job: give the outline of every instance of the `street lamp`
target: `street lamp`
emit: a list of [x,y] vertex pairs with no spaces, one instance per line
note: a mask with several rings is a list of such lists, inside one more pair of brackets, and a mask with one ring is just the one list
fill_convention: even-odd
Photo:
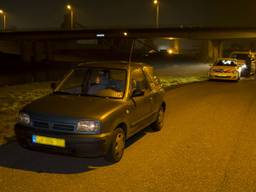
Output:
[[153,0],[153,3],[156,7],[156,28],[159,28],[159,17],[160,5],[160,1],[158,0]]
[[6,28],[6,13],[2,10],[0,10],[0,15],[4,16],[3,17],[3,29],[5,32]]
[[65,6],[67,7],[66,8],[69,12],[70,10],[70,29],[73,29],[74,23],[74,14],[72,6],[69,4]]

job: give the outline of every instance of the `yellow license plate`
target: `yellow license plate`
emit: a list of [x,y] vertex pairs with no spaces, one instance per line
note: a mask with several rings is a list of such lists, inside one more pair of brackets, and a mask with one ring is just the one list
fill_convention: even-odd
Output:
[[32,135],[32,142],[34,143],[53,146],[59,147],[63,147],[64,149],[65,145],[65,141],[64,139],[54,138],[42,136],[34,135]]

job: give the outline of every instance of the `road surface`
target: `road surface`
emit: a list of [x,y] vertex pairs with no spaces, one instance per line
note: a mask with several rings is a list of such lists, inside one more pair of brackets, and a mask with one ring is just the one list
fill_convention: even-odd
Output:
[[227,82],[206,82],[187,85],[168,91],[166,95],[167,109],[164,129],[160,132],[155,133],[147,129],[129,140],[123,159],[118,164],[110,165],[102,159],[85,159],[47,154],[29,151],[21,148],[14,142],[0,147],[0,192],[7,192],[43,192],[47,191],[64,192],[90,192],[107,191],[111,192],[132,191],[170,191],[174,192],[199,191],[215,192],[238,191],[245,192],[256,191],[256,91],[256,80],[243,80],[237,83]]

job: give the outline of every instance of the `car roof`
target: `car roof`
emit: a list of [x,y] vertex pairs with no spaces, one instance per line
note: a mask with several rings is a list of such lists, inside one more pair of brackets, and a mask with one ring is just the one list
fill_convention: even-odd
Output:
[[235,58],[218,58],[217,61],[226,60],[227,62],[227,60],[236,62],[238,60]]
[[255,54],[255,52],[247,51],[235,51],[230,54]]
[[[124,69],[128,69],[129,63],[128,61],[98,61],[94,62],[87,62],[78,64],[77,68],[90,67],[107,68]],[[147,67],[152,68],[152,66],[145,63],[139,62],[132,62],[130,63],[132,67]]]

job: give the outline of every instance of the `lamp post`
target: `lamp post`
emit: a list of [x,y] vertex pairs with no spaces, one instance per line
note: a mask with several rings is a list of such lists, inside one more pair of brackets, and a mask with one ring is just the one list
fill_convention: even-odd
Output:
[[6,28],[6,12],[5,12],[2,10],[0,10],[0,15],[4,16],[3,17],[3,29],[5,32]]
[[74,12],[72,7],[69,3],[68,5],[66,5],[67,10],[70,11],[70,28],[72,31],[74,24]]
[[159,28],[159,20],[160,6],[160,1],[158,0],[154,0],[153,3],[156,7],[156,28]]

